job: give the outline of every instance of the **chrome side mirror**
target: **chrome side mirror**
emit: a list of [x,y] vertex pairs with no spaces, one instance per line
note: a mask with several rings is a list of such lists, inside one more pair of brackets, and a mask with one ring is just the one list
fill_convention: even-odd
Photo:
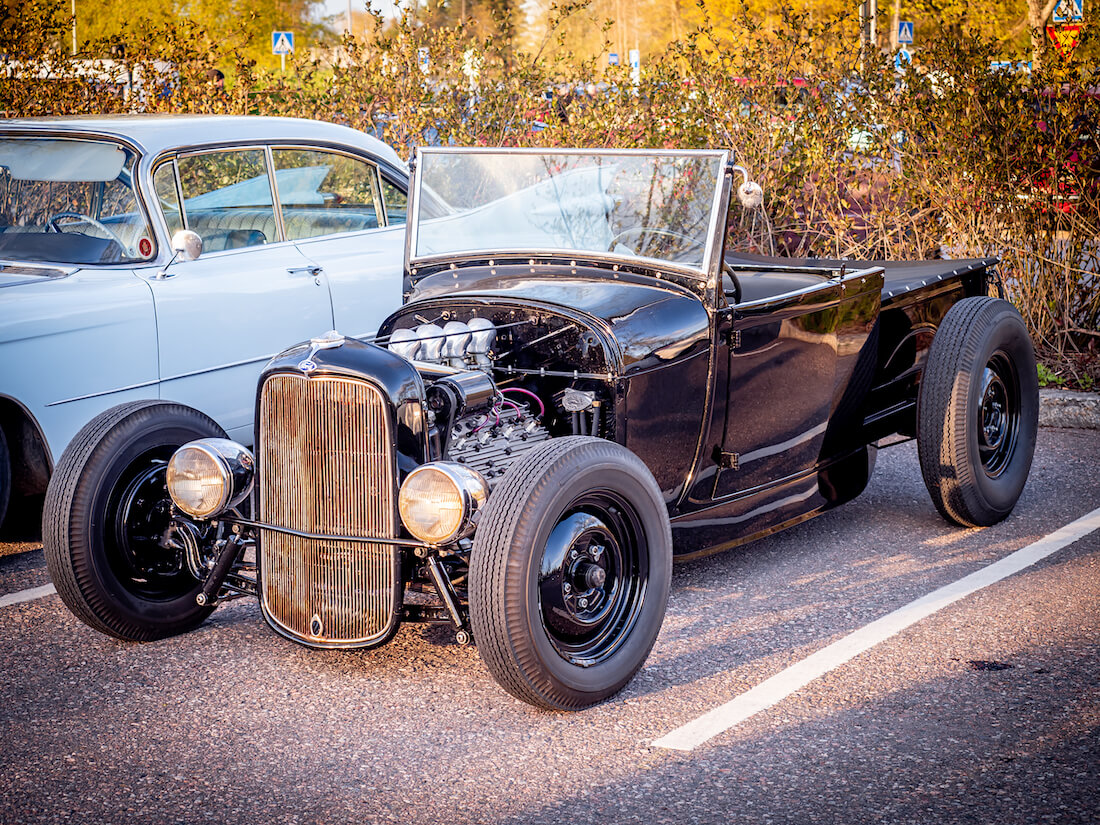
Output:
[[168,268],[177,261],[189,261],[197,259],[201,255],[203,248],[202,237],[192,230],[182,229],[172,235],[171,244],[174,255],[156,275],[157,280],[163,280],[171,277],[176,273],[169,273]]
[[197,259],[203,251],[203,242],[201,236],[191,230],[183,229],[176,232],[172,238],[171,245],[175,255],[174,260],[188,261]]
[[737,190],[738,197],[743,207],[747,209],[754,209],[762,206],[764,193],[762,187],[756,182],[751,180],[749,173],[745,168],[736,164],[733,168],[735,172],[740,172],[743,177],[743,181]]

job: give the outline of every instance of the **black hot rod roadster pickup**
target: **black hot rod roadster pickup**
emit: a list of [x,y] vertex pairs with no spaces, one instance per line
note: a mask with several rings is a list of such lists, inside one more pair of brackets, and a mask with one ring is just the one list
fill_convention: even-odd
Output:
[[368,342],[330,333],[280,353],[261,375],[255,411],[255,453],[227,439],[214,420],[166,399],[122,405],[92,420],[62,456],[49,488],[43,531],[48,567],[63,601],[88,625],[122,639],[147,640],[185,631],[202,622],[222,599],[255,595],[268,624],[287,638],[312,647],[370,647],[386,643],[405,621],[451,622],[460,643],[475,642],[490,672],[509,693],[539,707],[578,710],[619,691],[643,665],[663,621],[673,561],[712,553],[793,525],[857,496],[869,481],[878,440],[895,433],[917,438],[923,478],[939,512],[961,525],[990,525],[1011,513],[1027,478],[1037,432],[1037,382],[1033,351],[1020,316],[1007,302],[987,295],[995,260],[870,263],[758,259],[725,255],[727,211],[733,191],[750,207],[761,192],[724,152],[422,150],[415,168],[406,245],[406,302]]

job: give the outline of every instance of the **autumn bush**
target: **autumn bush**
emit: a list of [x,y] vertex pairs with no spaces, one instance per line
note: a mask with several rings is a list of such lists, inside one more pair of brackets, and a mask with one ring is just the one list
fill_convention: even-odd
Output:
[[[57,3],[27,0],[21,13],[0,24],[0,51],[8,55],[6,76],[0,78],[0,108],[9,116],[125,112],[207,112],[291,115],[343,123],[379,136],[404,156],[424,143],[457,145],[730,148],[766,190],[764,209],[732,214],[732,243],[741,250],[798,257],[883,258],[999,256],[1003,287],[1025,316],[1037,344],[1049,353],[1095,352],[1100,343],[1100,149],[1100,78],[1074,62],[1051,60],[1032,76],[989,71],[998,45],[967,37],[923,45],[918,65],[899,75],[888,55],[837,46],[854,40],[854,20],[842,17],[817,22],[793,9],[783,10],[783,25],[763,28],[747,16],[724,22],[720,38],[701,7],[702,24],[645,65],[636,83],[626,69],[570,55],[565,35],[571,17],[584,3],[556,6],[544,47],[521,53],[506,38],[480,37],[462,27],[420,27],[409,20],[376,23],[373,33],[320,56],[296,55],[285,74],[259,69],[225,39],[215,41],[196,26],[128,31],[89,54],[112,55],[111,70],[90,70],[87,55],[71,58]],[[224,91],[213,88],[206,73],[216,65],[229,77]],[[120,69],[135,81],[128,91],[106,78]]]

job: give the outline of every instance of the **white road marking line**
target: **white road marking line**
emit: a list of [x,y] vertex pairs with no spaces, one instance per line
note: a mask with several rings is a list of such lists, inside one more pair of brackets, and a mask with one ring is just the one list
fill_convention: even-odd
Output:
[[786,698],[809,683],[946,606],[1024,569],[1100,528],[1100,507],[1094,511],[1002,559],[939,589],[863,627],[784,670],[717,708],[654,741],[653,747],[689,751]]
[[50,584],[0,596],[0,608],[12,605],[35,600],[56,593],[54,585]]

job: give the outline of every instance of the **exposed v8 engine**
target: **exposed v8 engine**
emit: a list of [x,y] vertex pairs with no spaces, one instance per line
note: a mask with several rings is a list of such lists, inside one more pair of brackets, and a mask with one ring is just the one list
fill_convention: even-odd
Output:
[[514,460],[550,437],[549,432],[525,405],[503,400],[481,417],[469,416],[455,422],[451,434],[448,458],[477,470],[490,485],[503,474]]
[[441,456],[476,470],[490,485],[506,472],[511,462],[551,436],[541,420],[546,411],[545,405],[535,393],[519,387],[498,388],[488,373],[492,366],[492,348],[497,336],[496,326],[489,319],[474,317],[468,323],[452,320],[443,325],[424,323],[412,329],[397,329],[389,336],[388,349],[421,366],[428,379],[437,378],[426,391],[431,435]]
[[393,329],[386,342],[387,348],[416,365],[426,382],[429,423],[436,454],[476,470],[492,486],[516,460],[553,435],[597,435],[600,431],[601,394],[591,380],[554,369],[563,352],[596,350],[591,333],[582,332],[576,324],[557,317],[511,319],[498,325],[488,318],[475,315],[464,321],[451,317],[426,320],[414,326]]

